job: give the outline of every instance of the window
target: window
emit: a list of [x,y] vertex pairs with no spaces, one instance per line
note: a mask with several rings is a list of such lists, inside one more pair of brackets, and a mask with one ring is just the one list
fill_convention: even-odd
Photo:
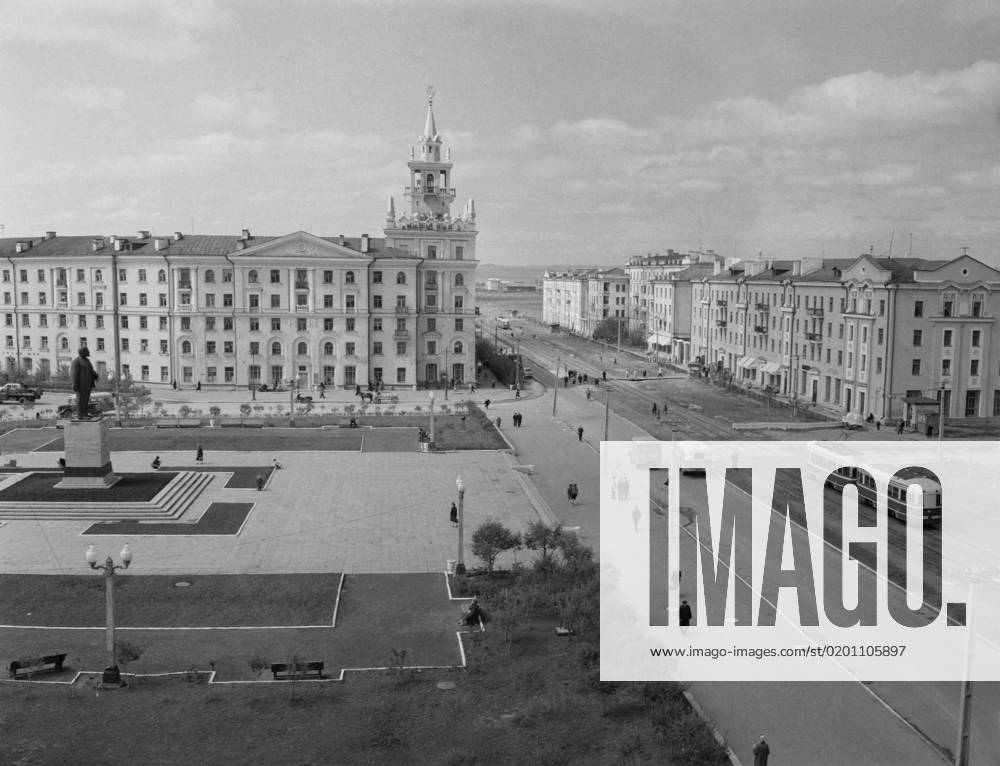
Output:
[[97,315],[96,320],[96,325],[97,329],[104,329],[105,325],[105,320],[103,315]]
[[349,295],[345,297],[345,310],[349,313],[355,313],[356,308],[355,301],[355,296]]
[[876,357],[876,365],[875,374],[882,374],[882,366],[883,362],[882,357]]
[[20,282],[28,282],[28,271],[25,269],[20,269],[19,274]]
[[464,246],[459,245],[455,247],[455,260],[463,260],[464,254]]
[[282,351],[281,343],[276,341],[271,344],[271,355],[277,356],[281,355]]
[[838,350],[837,353],[837,366],[841,366],[843,362],[843,354],[842,350]]
[[464,331],[464,320],[461,318],[455,318],[455,324],[454,328],[456,332],[460,332]]
[[190,317],[184,316],[186,317],[181,317],[181,331],[190,331],[191,326],[191,322]]
[[915,376],[921,374],[921,359],[913,359],[911,365],[911,374]]
[[402,285],[406,284],[406,276],[404,272],[401,271],[396,274],[396,285]]
[[345,345],[345,355],[350,356],[355,355],[356,345],[354,342],[347,342]]
[[303,341],[297,344],[297,354],[301,356],[307,355],[308,353],[307,343]]
[[280,283],[280,270],[276,269],[271,269],[269,275],[270,283],[275,284]]
[[838,339],[843,339],[844,337],[844,326],[845,325],[842,324],[838,325]]
[[436,332],[436,318],[427,318],[427,332]]
[[914,317],[923,317],[923,305],[924,307],[923,301],[914,301]]
[[323,327],[324,331],[332,331],[334,328],[334,322],[333,318],[329,317],[324,317],[323,322]]
[[980,360],[976,359],[970,360],[970,376],[978,376],[980,369]]
[[259,323],[260,319],[255,317],[249,320],[249,330],[252,332],[258,332],[260,329]]
[[401,384],[406,382],[406,367],[397,367],[396,374],[396,382]]
[[432,340],[427,340],[427,355],[433,355],[437,354],[437,348],[436,341]]
[[233,331],[234,327],[234,319],[231,317],[223,317],[223,331]]
[[224,342],[224,353],[229,354],[234,353],[234,341],[228,340]]
[[886,303],[884,299],[883,299],[879,301],[879,316],[884,316],[885,314]]
[[913,347],[920,347],[922,344],[922,330],[913,330]]
[[248,273],[248,283],[253,284],[257,284],[259,281],[258,272],[255,270],[250,270]]
[[396,351],[397,355],[402,356],[406,356],[406,350],[407,346],[406,342],[397,342],[396,347],[397,345]]
[[76,269],[76,282],[85,282],[85,269]]
[[334,344],[330,341],[326,341],[323,345],[323,356],[332,356],[334,353]]
[[233,269],[224,269],[222,272],[222,283],[233,283]]
[[982,316],[982,299],[977,296],[973,296],[972,309],[972,316],[977,318]]
[[129,316],[120,316],[120,325],[121,329],[129,329]]
[[949,300],[945,300],[943,303],[942,312],[944,317],[951,317],[953,314],[953,301]]
[[381,317],[372,319],[372,330],[374,331],[381,332],[383,328],[382,321]]
[[277,309],[281,307],[281,295],[270,295],[270,307],[273,309]]
[[373,309],[379,309],[383,308],[383,296],[379,295],[373,295]]
[[46,294],[43,292],[39,292],[38,295],[38,303],[41,305],[46,305]]
[[[167,282],[167,278],[166,271],[161,268],[158,272],[157,281],[162,284]],[[100,281],[100,273],[98,270],[98,281]]]
[[333,270],[323,270],[323,284],[333,284]]
[[234,305],[234,295],[231,293],[224,293],[223,296],[223,306],[231,309]]
[[139,317],[139,326],[140,330],[148,330],[148,317],[144,315]]
[[127,270],[124,268],[119,268],[118,273],[118,282],[123,283],[127,281]]
[[307,318],[298,318],[296,321],[297,331],[302,332],[307,330]]
[[207,283],[215,283],[215,273],[213,269],[209,269],[205,271],[204,280]]
[[158,322],[159,330],[164,331],[168,330],[168,318],[163,316],[158,318]]
[[352,270],[345,273],[345,284],[355,284],[355,274]]
[[48,327],[47,316],[46,314],[39,314],[39,327],[43,328]]
[[971,334],[971,347],[980,347],[981,343],[981,330],[973,330]]
[[383,273],[380,271],[373,271],[372,274],[372,284],[381,284],[383,281]]
[[[166,293],[158,293],[158,305],[163,308],[167,308],[167,302],[168,298]],[[100,295],[97,296],[100,297]]]
[[[205,294],[205,304],[206,308],[214,308],[216,304],[215,300],[216,298],[215,294]],[[146,305],[141,302],[140,300],[140,305]]]
[[461,272],[455,275],[455,281],[454,283],[456,287],[464,286],[464,276]]
[[[168,353],[168,340],[162,339],[159,344],[159,350],[162,355]],[[102,341],[99,339],[99,343]]]
[[952,330],[946,329],[943,333],[943,347],[952,347]]
[[453,353],[458,354],[464,354],[464,349],[462,341],[455,341],[453,348]]
[[188,340],[183,340],[181,346],[181,354],[191,354],[192,350],[192,343]]
[[383,343],[380,341],[375,341],[372,346],[373,350],[373,355],[383,355]]
[[327,309],[333,308],[333,296],[328,294],[323,296],[323,307]]
[[426,257],[429,259],[437,259],[437,249],[435,245],[427,245],[427,253]]
[[256,341],[253,341],[249,343],[251,357],[260,354],[260,343]]
[[[80,292],[77,297],[77,304],[80,306],[86,306],[87,302],[86,301],[86,293]],[[124,300],[125,294],[120,295]],[[125,301],[123,300],[121,305],[125,305]]]
[[206,341],[206,354],[216,354],[216,341]]
[[951,359],[943,359],[942,362],[941,374],[944,376],[949,376],[951,373]]
[[271,324],[271,332],[277,332],[281,330],[281,318],[271,318],[270,322]]

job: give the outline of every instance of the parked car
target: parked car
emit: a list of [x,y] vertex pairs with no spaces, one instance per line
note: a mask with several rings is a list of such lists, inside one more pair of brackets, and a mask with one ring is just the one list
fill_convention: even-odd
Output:
[[[88,412],[90,416],[96,416],[114,410],[115,406],[113,394],[105,392],[93,392],[89,401]],[[77,409],[77,395],[70,396],[67,403],[59,406],[57,412],[59,418],[70,418],[76,415]]]

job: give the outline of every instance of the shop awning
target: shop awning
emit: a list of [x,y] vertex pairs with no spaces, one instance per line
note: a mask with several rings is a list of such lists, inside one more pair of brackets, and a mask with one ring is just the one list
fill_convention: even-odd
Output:
[[782,366],[780,363],[774,362],[766,363],[763,367],[764,372],[771,375],[778,374]]
[[933,406],[938,407],[940,403],[936,399],[920,395],[908,396],[902,397],[902,401],[908,405],[925,406]]
[[755,356],[748,356],[743,357],[738,361],[736,366],[739,368],[749,368],[755,365],[759,358]]

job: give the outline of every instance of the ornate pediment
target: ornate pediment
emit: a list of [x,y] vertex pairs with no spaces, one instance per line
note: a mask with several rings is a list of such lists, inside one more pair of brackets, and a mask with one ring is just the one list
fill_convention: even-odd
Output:
[[347,259],[371,260],[372,256],[303,231],[300,231],[255,245],[251,239],[248,246],[233,253],[234,260],[243,257],[289,258],[320,257]]
[[843,270],[841,277],[843,282],[851,283],[884,284],[892,278],[892,272],[882,267],[874,260],[867,256],[861,256],[848,268]]
[[970,256],[961,256],[933,270],[914,270],[914,281],[920,283],[946,283],[958,286],[965,285],[995,284],[1000,283],[1000,272]]

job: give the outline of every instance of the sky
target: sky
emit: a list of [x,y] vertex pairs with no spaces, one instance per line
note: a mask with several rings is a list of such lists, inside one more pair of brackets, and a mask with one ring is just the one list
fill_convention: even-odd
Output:
[[386,0],[135,0],[4,0],[0,5],[0,222],[5,236],[133,234],[137,231],[277,235],[303,230],[322,236],[381,236],[389,195],[403,211],[409,153],[424,128],[427,85],[434,85],[436,125],[453,157],[454,215],[473,197],[478,215],[480,261],[515,265],[620,264],[633,254],[708,249],[735,258],[853,257],[863,252],[949,259],[964,252],[1000,266],[1000,0],[535,0],[426,0],[420,3]]

